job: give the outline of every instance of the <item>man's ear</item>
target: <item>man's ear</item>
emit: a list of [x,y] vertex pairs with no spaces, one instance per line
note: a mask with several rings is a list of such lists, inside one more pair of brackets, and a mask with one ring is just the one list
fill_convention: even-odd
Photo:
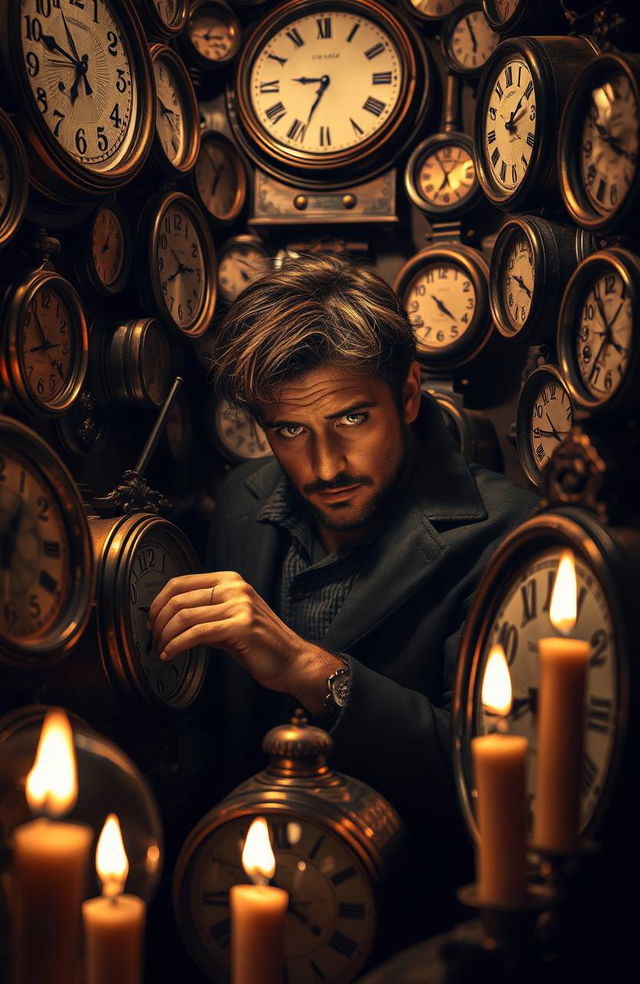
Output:
[[403,386],[402,395],[403,417],[405,423],[409,424],[415,421],[419,413],[421,396],[421,377],[420,366],[417,361],[413,361],[410,366],[406,381]]

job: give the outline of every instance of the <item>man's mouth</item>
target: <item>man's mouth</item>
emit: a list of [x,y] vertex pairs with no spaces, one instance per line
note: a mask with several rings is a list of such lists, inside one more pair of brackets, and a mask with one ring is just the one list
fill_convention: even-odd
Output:
[[315,494],[318,495],[322,498],[331,501],[350,494],[360,487],[361,483],[357,483],[357,484],[346,486],[336,489],[320,491]]

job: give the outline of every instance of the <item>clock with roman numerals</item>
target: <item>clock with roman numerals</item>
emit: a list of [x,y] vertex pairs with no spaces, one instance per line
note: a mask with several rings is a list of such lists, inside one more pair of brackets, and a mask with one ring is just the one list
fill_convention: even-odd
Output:
[[374,0],[311,0],[303,5],[296,0],[286,0],[262,20],[247,39],[237,65],[235,84],[227,93],[239,141],[258,164],[268,172],[313,184],[339,183],[371,175],[390,166],[422,124],[431,99],[431,75],[425,49],[412,27],[396,12]]
[[299,984],[316,984],[321,981],[346,984],[358,976],[373,946],[378,916],[379,892],[389,860],[400,841],[403,828],[393,808],[368,785],[327,769],[327,758],[333,743],[322,729],[308,726],[300,710],[289,724],[275,728],[266,735],[263,746],[271,759],[266,769],[240,786],[198,823],[180,851],[174,878],[174,904],[179,927],[188,950],[208,981],[229,980],[230,936],[229,887],[249,880],[241,867],[242,850],[250,824],[257,815],[266,818],[276,859],[276,870],[272,883],[288,890],[290,902],[285,921],[285,980]]
[[589,641],[591,649],[586,686],[584,761],[583,765],[581,823],[583,833],[592,836],[603,821],[617,778],[624,747],[629,702],[631,638],[629,620],[634,603],[630,588],[638,572],[638,536],[632,531],[602,527],[587,510],[563,507],[531,518],[512,532],[493,555],[475,595],[462,640],[454,696],[455,767],[461,803],[470,829],[476,835],[475,792],[469,740],[494,728],[496,720],[482,709],[481,692],[484,670],[491,646],[501,643],[510,667],[514,702],[508,720],[510,732],[525,735],[530,741],[528,780],[530,812],[535,815],[535,760],[539,675],[537,643],[540,638],[558,634],[549,620],[550,599],[561,554],[568,549],[574,554],[577,578],[577,623],[569,636]]

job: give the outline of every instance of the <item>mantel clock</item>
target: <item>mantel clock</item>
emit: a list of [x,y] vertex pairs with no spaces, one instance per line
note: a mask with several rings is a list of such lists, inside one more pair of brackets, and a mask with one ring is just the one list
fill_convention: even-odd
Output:
[[305,187],[336,187],[375,175],[391,166],[411,138],[420,130],[432,97],[432,74],[425,47],[411,26],[389,7],[377,0],[311,0],[302,5],[296,0],[287,0],[262,18],[247,38],[237,64],[234,85],[227,90],[230,117],[241,145],[264,171]]

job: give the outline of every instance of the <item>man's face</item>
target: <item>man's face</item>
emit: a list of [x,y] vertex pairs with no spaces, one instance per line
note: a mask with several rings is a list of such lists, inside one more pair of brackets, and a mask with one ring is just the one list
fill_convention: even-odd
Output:
[[300,376],[284,385],[276,402],[262,404],[260,413],[273,453],[297,491],[310,507],[321,527],[339,534],[331,538],[333,548],[351,531],[361,530],[374,520],[396,485],[407,461],[409,442],[409,424],[417,415],[420,396],[418,364],[413,365],[406,384],[402,410],[398,406],[386,381],[329,364]]

